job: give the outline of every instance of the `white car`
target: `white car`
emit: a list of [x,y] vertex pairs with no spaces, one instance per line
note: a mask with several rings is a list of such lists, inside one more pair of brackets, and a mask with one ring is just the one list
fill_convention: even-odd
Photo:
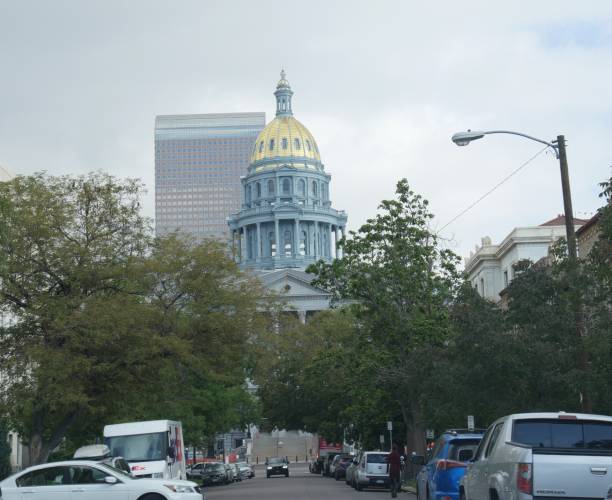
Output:
[[93,461],[71,461],[56,462],[30,467],[0,482],[0,500],[22,500],[29,497],[44,500],[138,500],[145,498],[159,500],[203,500],[205,497],[196,483],[180,480],[148,479],[134,479],[127,474],[106,464]]

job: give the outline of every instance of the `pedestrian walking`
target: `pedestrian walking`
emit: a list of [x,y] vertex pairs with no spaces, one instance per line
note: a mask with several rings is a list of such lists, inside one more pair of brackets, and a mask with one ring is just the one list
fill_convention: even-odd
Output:
[[399,491],[400,487],[401,461],[401,457],[399,453],[397,444],[393,444],[392,451],[388,454],[386,459],[387,465],[387,470],[389,477],[391,496],[393,498],[397,497],[397,492]]

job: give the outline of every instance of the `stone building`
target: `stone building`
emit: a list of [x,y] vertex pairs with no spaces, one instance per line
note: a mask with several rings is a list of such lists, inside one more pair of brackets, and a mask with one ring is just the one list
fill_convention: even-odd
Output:
[[276,100],[276,117],[259,133],[252,150],[247,175],[242,178],[242,209],[228,219],[233,255],[242,268],[250,271],[261,279],[264,286],[279,293],[304,322],[309,314],[329,308],[329,296],[323,291],[311,285],[312,276],[304,272],[307,266],[320,260],[328,262],[339,256],[336,243],[345,235],[347,213],[333,208],[330,193],[330,174],[325,171],[316,140],[307,128],[293,116],[292,101],[293,92],[283,72],[274,93]]
[[[500,302],[500,294],[510,283],[514,277],[514,264],[522,260],[530,260],[535,263],[548,255],[551,245],[558,239],[566,236],[565,220],[564,216],[559,216],[538,226],[523,227],[515,228],[498,244],[493,244],[489,237],[483,237],[481,242],[465,261],[465,270],[468,280],[483,298],[496,302]],[[574,229],[580,228],[587,221],[580,219],[574,219]]]

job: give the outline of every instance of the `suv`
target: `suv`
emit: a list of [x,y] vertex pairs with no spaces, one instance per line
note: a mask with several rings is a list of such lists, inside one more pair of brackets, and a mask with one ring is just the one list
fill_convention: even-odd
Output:
[[478,448],[473,462],[469,464],[460,486],[460,499],[465,500],[514,499],[529,500],[541,498],[612,498],[612,480],[609,473],[612,468],[612,417],[587,414],[558,413],[527,413],[510,415],[499,419],[489,427]]
[[483,436],[484,430],[464,430],[455,429],[445,431],[437,440],[432,451],[427,458],[414,454],[411,459],[412,463],[423,466],[417,475],[416,481],[417,499],[422,500],[433,498],[444,498],[448,500],[457,500],[459,496],[459,484],[466,471],[467,463],[473,456]]
[[362,453],[361,459],[356,469],[353,474],[353,479],[356,490],[360,491],[364,488],[373,487],[389,488],[389,475],[387,469],[387,464],[386,460],[389,452],[373,452],[371,451]]
[[289,472],[287,460],[282,457],[274,457],[266,460],[266,475],[268,479],[273,475],[283,475],[288,478]]

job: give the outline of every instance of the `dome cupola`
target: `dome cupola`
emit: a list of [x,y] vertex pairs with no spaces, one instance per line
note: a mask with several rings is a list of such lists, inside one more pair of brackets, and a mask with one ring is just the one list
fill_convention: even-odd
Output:
[[317,144],[313,136],[307,128],[293,116],[291,98],[292,100],[293,92],[283,70],[274,94],[276,98],[276,116],[260,133],[254,145],[250,160],[249,172],[257,172],[277,168],[283,165],[287,165],[300,169],[306,169],[318,171],[324,171]]

